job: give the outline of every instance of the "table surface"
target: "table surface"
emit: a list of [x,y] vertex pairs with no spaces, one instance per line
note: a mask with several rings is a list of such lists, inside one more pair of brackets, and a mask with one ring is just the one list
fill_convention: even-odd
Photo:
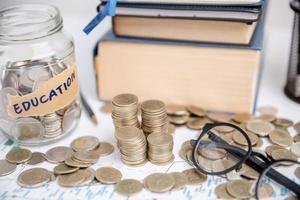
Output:
[[[96,13],[95,9],[99,2],[95,0],[86,1],[82,0],[70,1],[72,0],[28,0],[25,2],[40,2],[53,4],[60,8],[64,18],[65,30],[73,34],[75,42],[77,61],[78,65],[82,91],[96,113],[99,122],[99,126],[94,126],[84,112],[78,126],[74,133],[69,137],[58,142],[55,145],[69,145],[72,140],[82,135],[96,135],[100,140],[112,142],[115,146],[115,141],[113,137],[114,130],[110,116],[99,111],[99,109],[103,103],[97,97],[95,84],[93,65],[93,51],[97,42],[101,37],[110,27],[111,19],[107,19],[93,31],[90,35],[86,36],[82,31],[82,29]],[[293,13],[289,8],[287,1],[271,0],[267,19],[265,37],[265,57],[263,67],[263,72],[258,99],[258,107],[265,105],[276,106],[279,110],[279,116],[289,118],[295,121],[300,121],[299,104],[293,102],[284,95],[283,90],[285,84],[289,55],[293,17]],[[35,190],[34,195],[27,190],[16,187],[14,178],[7,185],[7,179],[0,178],[0,199],[12,199],[14,195],[22,199],[47,199],[51,198],[64,199],[93,199],[101,196],[109,199],[120,198],[120,196],[114,196],[113,187],[100,187],[96,191],[91,188],[63,189],[58,189],[58,187],[48,187],[41,189]],[[119,160],[119,156],[117,151],[110,157],[101,159],[96,166],[102,166],[113,165],[122,168],[125,177],[140,177],[141,180],[145,175],[145,172],[172,171],[187,167],[185,163],[178,163],[173,166],[160,167],[149,164],[142,168],[124,168]],[[181,140],[186,140],[195,137],[195,133],[184,128],[179,128],[175,134],[175,147],[174,152],[178,152]],[[198,198],[197,194],[202,192],[203,188],[199,187],[189,190],[181,191],[179,195],[186,199]],[[0,7],[21,2],[20,0],[0,0]],[[152,198],[160,198],[169,199],[177,197],[177,193],[173,193],[162,196],[153,196]],[[31,148],[36,151],[44,151],[54,146],[54,145],[47,145],[43,147]],[[1,156],[2,158],[9,148],[2,148]],[[138,198],[149,199],[151,198],[144,194]],[[219,182],[220,180],[211,178],[211,182]],[[175,160],[180,160],[177,154]],[[24,167],[17,170],[22,171]],[[8,195],[6,198],[2,195]]]

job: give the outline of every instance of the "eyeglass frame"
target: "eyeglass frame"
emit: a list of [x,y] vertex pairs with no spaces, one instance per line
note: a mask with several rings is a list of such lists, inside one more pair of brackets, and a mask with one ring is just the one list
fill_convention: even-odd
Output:
[[[254,164],[261,168],[260,171],[255,169],[255,166],[249,166],[259,173],[261,175],[264,171],[266,169],[270,170],[273,177],[272,179],[276,182],[286,187],[291,191],[297,195],[297,197],[300,197],[300,186],[293,181],[287,178],[283,175],[275,170],[272,170],[272,166],[274,162],[269,159],[265,156],[257,152],[252,152],[252,146],[251,141],[249,137],[245,131],[239,127],[233,124],[229,123],[207,123],[203,128],[197,140],[192,140],[191,145],[193,146],[192,157],[192,161],[197,170],[205,174],[212,175],[222,175],[234,170],[239,169],[244,163],[251,162],[251,164]],[[246,151],[241,148],[231,145],[225,141],[220,137],[216,136],[213,132],[209,132],[214,128],[219,126],[228,126],[237,130],[245,137],[248,146],[248,150],[242,158],[238,157],[239,161],[236,164],[229,168],[219,172],[213,172],[207,171],[201,167],[201,166],[198,162],[198,150],[201,143],[201,138],[203,138],[206,134],[210,137],[214,137],[222,143],[224,143],[220,145],[227,148],[229,147],[234,150],[236,154]],[[299,187],[299,189],[295,187]],[[259,159],[256,158],[261,158]]]

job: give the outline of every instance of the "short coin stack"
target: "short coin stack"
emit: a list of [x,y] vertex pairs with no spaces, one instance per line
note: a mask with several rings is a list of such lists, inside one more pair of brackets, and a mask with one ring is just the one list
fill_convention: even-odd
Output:
[[131,126],[126,126],[128,127],[122,127],[118,129],[116,129],[115,136],[118,142],[118,145],[120,149],[121,156],[121,160],[122,160],[124,164],[131,165],[140,165],[146,162],[147,158],[147,144],[145,136],[141,130],[135,127]]
[[152,133],[163,133],[163,134],[167,133],[168,125],[168,118],[165,105],[162,101],[158,100],[147,100],[149,101],[145,101],[141,104],[142,118],[142,128],[144,132],[146,135]]
[[112,113],[112,117],[114,125],[116,129],[125,126],[132,126],[139,127],[138,114],[138,97],[132,94],[122,94],[115,96],[112,101],[113,110]]
[[172,152],[173,150],[173,136],[169,134],[157,133],[152,133],[147,137],[148,145],[148,160],[154,164],[160,165],[169,164],[174,161],[174,156]]

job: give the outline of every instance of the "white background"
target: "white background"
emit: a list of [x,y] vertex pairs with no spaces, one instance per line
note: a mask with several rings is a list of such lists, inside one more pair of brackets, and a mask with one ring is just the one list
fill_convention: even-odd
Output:
[[[87,37],[82,31],[84,27],[96,14],[96,7],[100,2],[97,0],[0,0],[0,7],[6,6],[18,3],[28,3],[32,2],[45,3],[49,3],[57,6],[61,11],[64,21],[65,29],[74,36],[76,51],[77,62],[79,67],[81,86],[82,90],[96,113],[100,123],[97,127],[92,125],[84,114],[77,129],[71,136],[54,144],[39,147],[29,148],[33,151],[37,151],[44,152],[54,146],[69,145],[72,140],[82,135],[93,135],[98,137],[102,141],[107,141],[112,143],[116,148],[116,142],[113,135],[114,130],[110,116],[99,112],[99,108],[102,103],[97,96],[95,78],[93,67],[93,53],[96,43],[101,37],[110,27],[110,19],[107,19],[100,25]],[[258,105],[272,105],[278,107],[279,111],[279,116],[290,118],[296,121],[300,121],[299,105],[288,99],[283,93],[283,88],[285,84],[289,55],[289,51],[291,40],[293,13],[287,0],[270,0],[269,10],[267,20],[265,38],[265,59],[262,80],[259,93]],[[95,192],[106,186],[97,187],[94,191],[88,188],[80,188],[68,189],[59,187],[56,183],[51,183],[49,187],[45,187],[34,190],[21,189],[17,186],[15,178],[20,171],[25,167],[23,165],[18,168],[18,171],[7,178],[0,179],[0,190],[7,191],[8,196],[14,196],[20,199],[41,199],[42,195],[45,199],[54,199],[62,193],[66,194],[64,199],[86,199],[86,193]],[[137,178],[141,180],[149,173],[166,171],[169,166],[157,166],[147,163],[145,167],[137,168],[130,168],[123,165],[120,160],[118,150],[112,155],[102,159],[93,167],[97,167],[110,165],[120,169],[126,178]],[[183,128],[178,128],[174,137],[174,151],[176,161],[181,160],[178,155],[179,149],[182,142],[195,137],[197,133]],[[153,197],[168,199],[182,198],[181,193],[172,193],[175,195],[161,194]],[[144,192],[135,199],[141,199],[152,198],[153,194]],[[2,148],[0,152],[0,160],[11,147]],[[119,199],[118,196],[111,196],[107,198],[103,196],[101,199]],[[51,170],[50,163],[44,163],[43,167]],[[105,189],[113,194],[113,187],[108,187]],[[195,196],[195,199],[205,199],[205,196]],[[178,171],[178,166],[175,166],[173,170]],[[195,188],[189,187],[190,191],[194,191]],[[183,162],[185,168],[190,166]],[[92,199],[100,199],[100,197],[96,196]]]
[[[265,61],[262,81],[259,94],[258,105],[273,105],[279,108],[281,115],[300,121],[299,106],[286,98],[283,93],[283,88],[285,84],[289,55],[289,47],[291,42],[291,38],[293,17],[293,13],[289,6],[289,1],[285,0],[270,0],[269,9],[267,20],[265,35]],[[90,35],[86,36],[82,31],[83,27],[96,15],[96,6],[101,2],[97,0],[12,0],[0,0],[0,7],[20,3],[27,3],[31,2],[48,3],[55,5],[60,9],[63,17],[66,31],[70,32],[74,37],[76,48],[76,53],[80,74],[81,85],[83,92],[92,103],[95,109],[98,109],[100,104],[97,98],[93,66],[93,50],[97,42],[101,37],[110,27],[110,19],[107,19],[93,31]]]

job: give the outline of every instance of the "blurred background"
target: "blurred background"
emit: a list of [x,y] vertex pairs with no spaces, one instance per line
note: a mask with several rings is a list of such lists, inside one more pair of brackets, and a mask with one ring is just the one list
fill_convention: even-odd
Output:
[[[296,109],[294,108],[299,108],[297,104],[289,100],[283,93],[283,88],[285,84],[287,71],[291,39],[293,16],[293,12],[289,6],[289,1],[285,0],[269,0],[269,4],[266,28],[265,31],[265,56],[263,74],[260,88],[258,105],[272,105],[279,106],[280,111],[283,104],[285,111],[281,114],[287,114],[292,117],[296,118],[296,112],[290,113]],[[75,42],[77,61],[79,67],[81,86],[84,94],[89,97],[93,101],[97,101],[96,85],[95,80],[95,75],[93,67],[93,52],[96,44],[101,37],[110,27],[110,18],[108,18],[100,25],[88,36],[83,33],[82,30],[87,23],[96,15],[96,8],[100,1],[96,0],[63,0],[65,1],[57,0],[0,0],[0,8],[11,5],[21,3],[46,3],[55,5],[59,8],[64,19],[64,25],[66,30],[73,35]]]

